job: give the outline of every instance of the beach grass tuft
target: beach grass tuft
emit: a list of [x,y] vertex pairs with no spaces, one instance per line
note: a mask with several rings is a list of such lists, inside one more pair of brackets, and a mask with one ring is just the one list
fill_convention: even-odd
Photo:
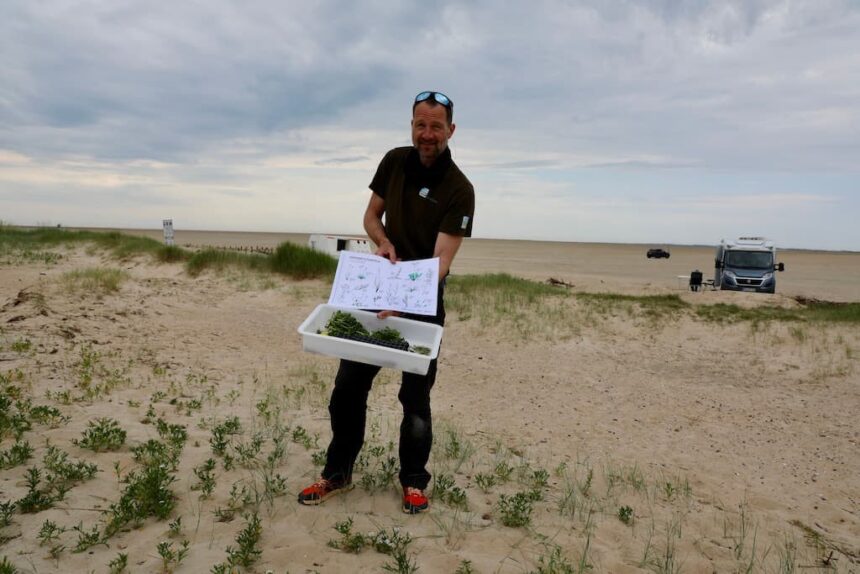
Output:
[[87,268],[67,272],[62,275],[62,280],[66,287],[75,292],[86,292],[98,294],[102,294],[113,293],[119,290],[121,283],[129,277],[128,273],[120,269],[104,268]]
[[638,296],[609,293],[570,292],[555,285],[521,278],[504,273],[452,277],[446,291],[446,308],[464,321],[476,318],[482,327],[503,324],[510,327],[509,331],[524,339],[533,338],[567,338],[578,334],[583,324],[588,323],[594,315],[608,316],[620,314],[633,317],[642,317],[652,320],[677,317],[689,310],[690,305],[677,295],[650,295]]
[[198,275],[208,269],[222,271],[229,268],[264,273],[275,273],[288,276],[294,279],[320,279],[332,281],[337,267],[337,259],[328,254],[288,242],[279,244],[273,254],[248,253],[209,248],[197,252],[189,257],[186,268],[191,275]]
[[8,249],[29,250],[40,247],[54,247],[62,245],[93,244],[112,253],[117,258],[124,259],[137,254],[150,254],[162,261],[174,260],[178,257],[185,257],[184,251],[174,246],[166,246],[151,238],[126,234],[115,231],[103,231],[71,230],[53,227],[21,228],[0,224],[0,246]]
[[749,308],[723,303],[692,305],[676,294],[646,295],[633,295],[605,292],[577,292],[572,294],[555,286],[502,273],[450,277],[446,291],[446,308],[458,315],[462,321],[477,317],[483,326],[510,320],[520,332],[535,330],[534,319],[551,319],[557,325],[562,323],[567,310],[565,304],[571,296],[589,311],[603,315],[622,314],[657,319],[677,317],[691,313],[700,320],[719,323],[751,322],[758,323],[770,321],[824,323],[860,323],[860,302],[847,303],[798,298],[799,306],[794,308],[765,305]]
[[636,306],[645,315],[651,317],[661,317],[674,314],[688,309],[691,306],[676,294],[660,295],[643,295],[639,296],[605,292],[595,293],[579,292],[575,294],[577,301],[606,312],[612,312],[622,309],[628,309],[632,306]]
[[290,276],[297,279],[318,278],[333,280],[337,265],[337,260],[329,255],[306,247],[286,242],[280,244],[270,258],[270,262],[272,271]]
[[55,260],[56,254],[47,253],[44,249],[65,245],[77,245],[90,244],[107,251],[120,260],[142,254],[148,254],[158,261],[166,263],[185,262],[189,273],[196,276],[208,269],[221,271],[228,268],[282,274],[297,279],[317,278],[332,281],[338,261],[330,255],[287,242],[280,244],[272,254],[249,253],[211,248],[193,252],[174,245],[165,245],[155,239],[112,231],[71,230],[51,227],[25,228],[14,227],[0,223],[0,252],[20,252],[28,260]]
[[337,266],[337,260],[329,255],[306,247],[284,242],[271,254],[249,253],[210,248],[199,251],[190,256],[185,266],[191,275],[196,276],[208,269],[222,271],[228,268],[264,273],[268,272],[285,275],[295,279],[305,279],[318,278],[332,282]]
[[156,257],[160,262],[171,263],[184,261],[190,258],[190,253],[187,251],[175,245],[162,245],[156,252]]
[[803,303],[803,312],[807,320],[825,322],[835,322],[856,323],[860,322],[860,303],[856,302],[852,302],[848,303],[823,301],[816,300]]
[[553,286],[517,277],[504,273],[459,276],[450,278],[447,283],[445,301],[446,309],[456,314],[461,321],[476,318],[483,327],[503,323],[511,323],[514,332],[525,338],[539,333],[549,336],[550,326],[571,326],[574,322],[565,320],[566,309],[564,303],[568,298],[568,292]]
[[532,303],[543,297],[564,295],[566,292],[556,287],[546,284],[521,278],[505,273],[489,273],[491,274],[465,275],[451,277],[448,282],[451,292],[456,296],[467,299],[475,299],[490,293],[508,301]]
[[267,271],[267,255],[252,253],[244,253],[219,249],[208,248],[192,254],[186,264],[186,268],[192,276],[196,276],[207,270],[223,271],[228,268],[240,268],[253,271]]
[[829,322],[852,323],[860,323],[860,303],[854,302],[848,303],[832,302],[815,300],[810,302],[803,300],[798,308],[789,308],[770,306],[763,306],[751,308],[744,308],[737,305],[721,303],[698,306],[695,312],[700,319],[721,323],[732,323],[744,321],[759,322],[770,321],[793,322],[812,322],[825,323]]

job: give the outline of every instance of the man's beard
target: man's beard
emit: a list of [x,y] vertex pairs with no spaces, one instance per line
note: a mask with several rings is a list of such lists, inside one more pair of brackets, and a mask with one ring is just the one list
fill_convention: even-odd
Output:
[[439,148],[438,144],[422,144],[419,142],[417,149],[421,162],[426,165],[430,165],[435,162],[444,150]]

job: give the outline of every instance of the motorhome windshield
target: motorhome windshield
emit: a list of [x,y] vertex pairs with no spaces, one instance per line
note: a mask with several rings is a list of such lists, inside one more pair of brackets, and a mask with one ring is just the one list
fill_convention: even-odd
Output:
[[773,256],[770,252],[747,251],[729,251],[726,255],[726,266],[735,268],[758,269],[773,269]]

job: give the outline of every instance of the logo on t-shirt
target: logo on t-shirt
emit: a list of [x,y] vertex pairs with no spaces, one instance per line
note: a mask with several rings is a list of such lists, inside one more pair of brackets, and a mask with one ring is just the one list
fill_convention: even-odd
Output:
[[469,222],[469,216],[463,216],[462,222],[461,225],[461,229],[466,230]]
[[428,188],[424,187],[420,189],[418,193],[420,197],[426,199],[428,196],[430,191]]

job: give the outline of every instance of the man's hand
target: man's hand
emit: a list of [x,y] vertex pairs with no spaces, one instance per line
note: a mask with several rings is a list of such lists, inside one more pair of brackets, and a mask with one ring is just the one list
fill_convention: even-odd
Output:
[[372,192],[369,203],[364,216],[364,224],[365,230],[372,241],[378,246],[375,255],[388,258],[391,263],[397,262],[398,260],[395,248],[391,241],[387,238],[382,220],[385,210],[385,203],[384,199]]
[[393,244],[387,239],[384,239],[378,247],[375,253],[375,255],[388,258],[391,263],[396,263],[398,260],[395,248]]

